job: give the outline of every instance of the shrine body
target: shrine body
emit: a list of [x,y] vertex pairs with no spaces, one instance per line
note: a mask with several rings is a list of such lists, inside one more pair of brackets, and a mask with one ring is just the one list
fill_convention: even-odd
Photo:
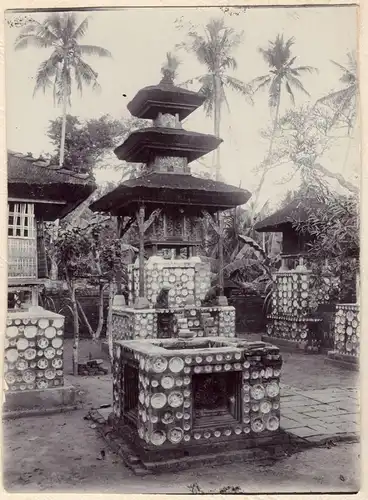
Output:
[[91,194],[96,187],[86,174],[79,174],[52,164],[47,160],[9,151],[8,156],[8,301],[7,322],[5,331],[4,372],[6,386],[4,414],[69,407],[74,399],[74,388],[65,385],[63,365],[64,329],[64,317],[41,306],[39,299],[39,294],[48,279],[48,268],[45,249],[45,222],[61,218],[67,215]]
[[[245,342],[235,338],[235,308],[228,305],[224,292],[223,261],[223,245],[224,235],[222,213],[248,201],[251,195],[248,191],[213,180],[196,177],[191,172],[190,163],[217,148],[222,141],[218,137],[184,130],[181,121],[204,103],[204,96],[175,86],[172,79],[166,74],[160,83],[140,90],[127,107],[133,116],[153,121],[150,126],[134,132],[114,151],[119,159],[143,164],[141,175],[122,184],[91,205],[93,211],[110,213],[120,218],[121,237],[129,233],[129,239],[139,250],[139,256],[129,267],[126,300],[121,296],[116,297],[113,313],[113,412],[109,419],[116,435],[129,440],[129,445],[148,461],[159,460],[162,448],[178,457],[188,447],[219,446],[222,450],[228,442],[246,447],[254,444],[254,438],[273,439],[279,433],[279,383],[282,361],[278,348],[266,343]],[[203,242],[203,221],[211,226],[217,236],[220,271],[216,288],[211,286],[212,275],[209,263],[200,255]]]

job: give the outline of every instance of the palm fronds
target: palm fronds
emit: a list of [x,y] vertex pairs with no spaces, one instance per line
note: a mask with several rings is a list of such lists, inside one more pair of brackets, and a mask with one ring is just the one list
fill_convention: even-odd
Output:
[[78,24],[76,13],[52,13],[41,23],[33,20],[23,28],[15,43],[15,50],[21,50],[31,46],[43,49],[53,49],[48,59],[41,63],[37,70],[34,94],[39,90],[45,90],[52,87],[55,100],[60,104],[65,98],[69,104],[71,99],[72,80],[74,79],[79,90],[82,91],[84,85],[91,85],[93,89],[98,89],[97,74],[88,63],[83,60],[81,56],[88,56],[111,57],[111,52],[99,46],[78,44],[78,40],[86,34],[88,28],[89,18],[85,18],[82,22]]

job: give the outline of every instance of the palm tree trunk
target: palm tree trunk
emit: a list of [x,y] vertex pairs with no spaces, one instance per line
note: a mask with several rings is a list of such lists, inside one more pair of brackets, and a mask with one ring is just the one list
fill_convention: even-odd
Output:
[[[216,73],[214,76],[214,135],[219,138],[220,136],[221,109],[221,101],[220,84],[219,77]],[[220,146],[214,151],[214,168],[215,180],[219,181],[221,165],[220,167]]]
[[274,141],[278,124],[279,113],[280,103],[280,93],[279,93],[276,107],[272,133],[271,137],[267,156],[262,174],[259,184],[255,192],[255,197],[253,202],[252,219],[253,221],[254,214],[261,190],[263,186],[267,172],[267,168],[271,160],[271,156],[272,154]]
[[61,167],[62,167],[64,163],[65,147],[66,127],[67,109],[67,102],[68,98],[66,88],[65,88],[63,92],[63,97],[62,118],[61,140],[60,144],[59,165]]

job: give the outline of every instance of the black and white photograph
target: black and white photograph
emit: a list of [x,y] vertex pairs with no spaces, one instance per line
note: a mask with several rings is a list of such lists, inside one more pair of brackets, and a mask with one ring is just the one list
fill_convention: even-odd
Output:
[[359,8],[356,4],[274,5],[108,7],[18,8],[16,4],[4,12],[4,54],[6,149],[3,169],[8,173],[3,186],[4,270],[3,344],[2,449],[3,489],[9,494],[104,493],[127,494],[354,494],[361,489],[360,329],[361,265],[360,253],[361,159]]

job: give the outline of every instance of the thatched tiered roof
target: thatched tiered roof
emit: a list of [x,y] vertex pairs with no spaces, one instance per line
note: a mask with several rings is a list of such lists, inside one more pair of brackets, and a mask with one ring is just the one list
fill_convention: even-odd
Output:
[[135,212],[138,202],[144,202],[154,205],[163,205],[170,204],[210,209],[226,209],[245,204],[252,194],[246,190],[220,182],[196,177],[188,174],[177,174],[153,172],[135,179],[127,180],[115,189],[91,205],[90,208],[95,211],[109,212],[114,215],[127,215]]
[[281,232],[296,223],[301,222],[305,222],[308,218],[310,211],[314,209],[317,210],[324,207],[324,204],[319,200],[315,198],[303,198],[297,197],[285,207],[277,211],[263,220],[256,223],[254,227],[257,232]]
[[27,199],[43,205],[42,212],[44,217],[50,219],[63,217],[81,203],[93,192],[96,187],[94,182],[88,174],[77,173],[50,163],[50,161],[42,158],[35,158],[31,155],[8,151],[8,197],[16,199]]

